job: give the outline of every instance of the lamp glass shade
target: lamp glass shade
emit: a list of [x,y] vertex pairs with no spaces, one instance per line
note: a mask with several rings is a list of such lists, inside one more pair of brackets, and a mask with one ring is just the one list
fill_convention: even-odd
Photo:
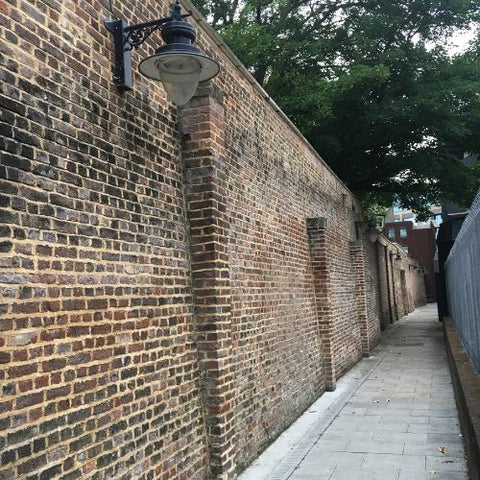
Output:
[[217,75],[220,69],[218,63],[214,60],[204,55],[195,46],[188,46],[189,49],[194,51],[187,51],[184,45],[181,50],[177,45],[167,45],[162,47],[153,55],[143,60],[139,65],[139,72],[145,76],[154,80],[158,80],[162,82],[170,100],[177,105],[185,105],[192,97],[195,93],[199,83],[210,79]]
[[177,105],[185,105],[196,92],[200,79],[202,71],[202,64],[195,56],[186,54],[155,55],[144,60],[139,66],[140,72],[150,78],[156,79],[162,82],[170,100]]

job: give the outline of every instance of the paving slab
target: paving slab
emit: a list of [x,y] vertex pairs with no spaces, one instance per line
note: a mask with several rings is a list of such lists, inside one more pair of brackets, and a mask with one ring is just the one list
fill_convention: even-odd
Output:
[[[370,469],[342,467],[337,467],[334,471],[332,475],[328,480],[397,480],[399,472],[399,470],[394,468],[383,468],[377,467],[374,469]],[[297,480],[304,480],[302,477]]]
[[346,451],[351,452],[355,452],[393,454],[401,455],[404,451],[405,446],[404,442],[398,442],[389,441],[391,442],[373,441],[364,442],[358,441],[352,441],[346,446]]
[[370,357],[363,360],[337,382],[337,391],[325,393],[304,415],[260,456],[252,465],[239,476],[239,480],[420,480],[428,479],[443,480],[468,480],[465,456],[443,338],[442,325],[438,322],[435,304],[430,304],[420,308],[400,321],[385,333],[380,344]]
[[413,479],[410,472],[406,471],[401,471],[398,480],[464,480],[467,478],[464,473],[460,472],[448,472],[440,473],[434,470],[422,473],[418,473]]

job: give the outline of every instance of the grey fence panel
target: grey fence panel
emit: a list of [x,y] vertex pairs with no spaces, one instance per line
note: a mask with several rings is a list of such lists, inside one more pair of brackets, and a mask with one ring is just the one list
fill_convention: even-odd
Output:
[[447,292],[450,314],[466,349],[476,369],[480,374],[480,190],[472,205],[470,212],[461,229],[445,265],[446,275]]

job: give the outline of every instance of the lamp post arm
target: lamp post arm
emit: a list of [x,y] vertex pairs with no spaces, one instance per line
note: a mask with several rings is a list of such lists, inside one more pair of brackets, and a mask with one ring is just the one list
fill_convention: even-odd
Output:
[[[192,82],[188,85],[194,89],[189,93],[193,94],[198,82],[207,80],[214,77],[219,72],[219,66],[217,62],[202,53],[200,49],[192,44],[195,40],[195,27],[183,19],[191,15],[190,11],[182,15],[180,0],[175,0],[170,16],[155,20],[132,25],[128,25],[124,20],[118,19],[104,20],[105,28],[112,34],[114,46],[113,51],[114,58],[113,81],[120,91],[132,90],[132,71],[131,52],[134,48],[138,48],[154,31],[161,29],[161,35],[165,44],[156,50],[155,54],[140,62],[139,67],[140,73],[149,78],[156,80],[164,81],[163,76],[159,72],[161,60],[175,58],[178,64],[178,59],[186,57],[198,67],[195,71],[195,85],[191,78],[192,71],[183,71],[187,79]],[[191,97],[186,98],[185,92],[177,89],[172,97],[178,105],[186,103]],[[169,62],[163,63],[164,67]],[[176,75],[180,72],[175,71]]]
[[[168,17],[152,21],[124,27],[123,30],[125,41],[125,50],[131,50],[141,45],[154,31],[159,29],[161,26],[170,21],[179,19],[175,16]],[[181,14],[180,18],[182,19],[191,15],[191,13]]]
[[113,80],[115,85],[121,90],[132,90],[131,59],[131,50],[140,46],[153,32],[169,22],[176,21],[181,21],[186,17],[190,16],[192,13],[181,14],[180,5],[178,1],[173,5],[173,11],[171,16],[151,21],[132,25],[128,25],[124,20],[105,20],[104,23],[108,31],[112,33],[114,41],[114,55],[115,59],[113,73]]

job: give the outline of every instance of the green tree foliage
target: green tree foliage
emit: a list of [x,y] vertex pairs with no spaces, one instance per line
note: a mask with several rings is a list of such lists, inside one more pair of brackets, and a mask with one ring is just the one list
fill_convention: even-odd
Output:
[[480,185],[478,167],[471,168],[461,163],[463,152],[480,152],[480,51],[478,44],[462,55],[451,57],[441,45],[451,32],[479,22],[480,0],[197,0],[197,5],[259,82],[300,129],[320,154],[353,191],[368,203],[390,204],[394,201],[423,212],[429,204],[448,199],[467,206]]

